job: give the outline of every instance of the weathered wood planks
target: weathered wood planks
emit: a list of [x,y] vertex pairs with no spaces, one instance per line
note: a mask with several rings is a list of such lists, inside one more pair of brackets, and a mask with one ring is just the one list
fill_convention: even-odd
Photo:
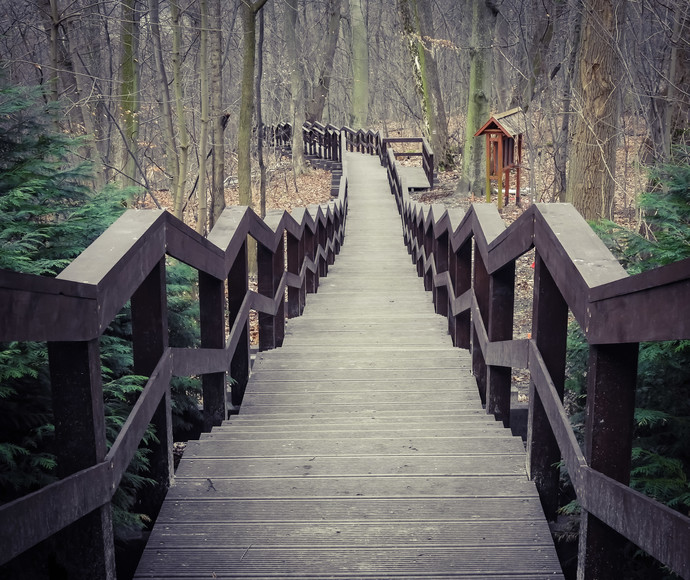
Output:
[[445,320],[437,315],[404,249],[395,204],[377,159],[351,155],[350,206],[347,235],[342,252],[299,319],[289,320],[283,349],[259,353],[240,413],[188,446],[139,566],[136,578],[493,578],[510,579],[563,578],[534,485],[526,479],[524,446],[481,408],[468,353],[452,347]]

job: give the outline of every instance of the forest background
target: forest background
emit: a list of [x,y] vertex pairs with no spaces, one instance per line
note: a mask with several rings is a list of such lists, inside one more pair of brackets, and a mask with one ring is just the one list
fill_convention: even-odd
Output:
[[[257,125],[288,121],[298,128],[305,120],[377,130],[385,136],[426,136],[432,145],[450,205],[484,195],[484,143],[472,135],[492,114],[519,106],[525,112],[524,202],[571,201],[597,228],[632,272],[689,256],[690,4],[685,0],[213,0],[0,0],[0,76],[3,123],[0,237],[0,267],[53,276],[127,206],[163,206],[206,234],[226,204],[235,199],[264,211],[263,190],[273,180],[287,180],[283,158],[257,150]],[[688,441],[690,347],[683,342],[648,348],[640,370],[638,471],[639,487],[686,512],[690,503]],[[2,502],[55,478],[51,444],[49,392],[44,353],[38,346],[10,344],[0,354],[0,416],[7,418],[0,442]],[[121,313],[103,347],[113,436],[142,380],[129,374],[128,315]],[[197,282],[182,265],[168,268],[177,324],[171,324],[171,344],[193,344],[198,338],[197,315],[188,303]],[[573,338],[570,368],[574,418],[582,411],[587,346]],[[123,529],[141,520],[127,515],[146,476],[144,451],[121,499]],[[195,384],[178,383],[178,428],[182,434],[195,410]],[[292,158],[293,183],[307,169],[300,154]],[[21,403],[30,388],[41,403],[29,409]],[[301,151],[299,130],[294,132],[293,153]]]

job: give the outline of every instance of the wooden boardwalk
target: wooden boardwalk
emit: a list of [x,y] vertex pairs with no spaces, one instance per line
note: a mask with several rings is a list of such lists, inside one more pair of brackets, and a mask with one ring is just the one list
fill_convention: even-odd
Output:
[[[240,413],[196,442],[190,442],[141,560],[135,578],[439,578],[530,579],[563,577],[534,485],[526,479],[523,443],[482,410],[467,352],[452,347],[444,318],[435,315],[429,294],[425,292],[403,244],[399,218],[378,158],[350,154],[350,207],[345,244],[316,295],[309,295],[303,317],[289,321],[283,348],[259,354]],[[381,224],[371,236],[373,220]]]

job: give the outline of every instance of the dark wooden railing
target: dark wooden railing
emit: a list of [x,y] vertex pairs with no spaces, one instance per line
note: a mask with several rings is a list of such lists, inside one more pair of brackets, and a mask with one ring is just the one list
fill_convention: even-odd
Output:
[[[301,315],[307,294],[315,291],[343,243],[347,208],[347,175],[343,172],[338,197],[327,204],[287,212],[273,210],[263,221],[249,207],[228,207],[206,239],[165,211],[127,211],[55,279],[0,270],[0,341],[40,341],[48,344],[59,481],[0,507],[0,565],[54,534],[70,578],[114,578],[113,547],[110,502],[150,422],[154,423],[159,443],[150,458],[152,473],[163,493],[173,473],[170,383],[171,376],[202,376],[204,423],[209,429],[227,417],[226,374],[232,378],[232,405],[240,405],[250,370],[249,315],[251,309],[259,311],[259,348],[263,350],[281,346],[286,318]],[[131,300],[134,373],[150,377],[113,446],[106,448],[99,339],[116,315]],[[165,257],[170,256],[198,269],[201,347],[194,350],[168,347]],[[249,290],[248,235],[257,241],[258,292]]]
[[[402,218],[405,241],[427,290],[432,291],[436,311],[448,318],[448,328],[455,346],[472,349],[473,372],[487,410],[508,425],[510,414],[511,368],[529,369],[531,375],[527,444],[529,476],[536,482],[546,515],[554,520],[558,504],[559,461],[564,463],[582,508],[578,569],[584,579],[620,578],[618,549],[626,538],[684,578],[690,578],[690,518],[629,488],[638,342],[690,339],[690,259],[630,277],[570,204],[535,204],[507,229],[493,204],[473,204],[467,213],[413,202],[394,164],[388,164],[390,181]],[[581,450],[563,407],[567,331],[569,310],[580,325],[589,344],[585,449]],[[516,258],[535,248],[532,339],[512,339]]]
[[292,125],[289,123],[280,123],[274,126],[268,125],[262,125],[258,128],[258,132],[268,147],[279,147],[287,150],[291,149],[292,139]]
[[[380,133],[369,130],[355,130],[346,126],[339,129],[331,124],[326,125],[316,122],[305,122],[302,128],[305,154],[317,157],[321,159],[342,162],[341,150],[378,156],[383,166],[387,168],[394,166],[397,157],[421,157],[423,169],[428,180],[430,189],[434,187],[434,154],[427,140],[421,137],[403,138],[383,138]],[[289,123],[282,123],[275,126],[263,126],[262,132],[267,143],[276,147],[289,147],[291,143],[292,127]],[[395,151],[395,146],[413,144],[418,150],[409,150]]]

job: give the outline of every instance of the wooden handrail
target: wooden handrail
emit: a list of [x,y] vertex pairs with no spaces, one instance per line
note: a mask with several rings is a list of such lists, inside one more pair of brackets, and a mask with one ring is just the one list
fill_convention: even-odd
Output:
[[[466,212],[412,202],[403,179],[388,161],[389,182],[401,214],[405,242],[427,290],[432,291],[436,311],[447,317],[454,345],[472,349],[473,369],[486,409],[508,425],[510,414],[510,367],[528,368],[531,377],[528,438],[528,471],[536,483],[547,516],[554,517],[558,480],[556,461],[562,457],[584,511],[578,564],[586,577],[604,577],[614,564],[606,560],[616,553],[610,548],[618,542],[617,532],[683,577],[690,577],[690,518],[628,487],[638,341],[690,339],[690,259],[630,277],[570,204],[535,204],[507,229],[493,205],[475,204]],[[588,412],[585,437],[587,452],[581,450],[562,404],[568,309],[572,312],[590,344],[590,367],[588,373]],[[537,315],[531,339],[512,339],[515,259],[531,249],[536,249],[534,311]],[[664,308],[649,308],[655,304],[664,304]],[[606,432],[597,427],[606,423]]]
[[[165,282],[156,286],[164,256],[174,257],[198,270],[202,336],[201,349],[169,348],[165,339],[158,355],[146,344],[147,336],[168,334],[156,329],[140,327],[150,317],[139,315],[133,331],[135,365],[149,366],[149,379],[111,449],[92,464],[38,491],[0,507],[0,565],[96,510],[107,509],[121,479],[156,411],[167,404],[166,421],[158,435],[166,448],[155,452],[151,462],[163,464],[159,483],[168,486],[172,442],[161,435],[170,430],[169,383],[172,376],[203,375],[205,425],[216,424],[226,416],[225,372],[234,380],[232,403],[239,406],[249,374],[248,312],[253,308],[260,313],[260,349],[279,347],[284,333],[285,306],[289,317],[301,315],[307,294],[315,292],[343,244],[347,210],[347,173],[343,170],[338,197],[326,204],[284,212],[271,212],[264,221],[247,207],[227,207],[206,239],[166,211],[127,211],[55,279],[0,270],[0,341],[46,341],[58,352],[61,345],[90,344],[92,366],[98,362],[97,340],[127,301],[131,299],[133,311],[149,308],[153,288],[153,300],[165,306]],[[259,293],[248,290],[247,235],[258,242]],[[100,375],[86,376],[83,386],[93,397],[101,398]],[[112,535],[105,534],[100,553],[91,557],[112,562]],[[220,339],[209,339],[209,323],[220,320]],[[105,450],[105,434],[96,429],[91,436]],[[230,336],[225,341],[223,320],[229,316]],[[224,302],[226,280],[228,301],[227,314]],[[103,577],[113,573],[104,563]],[[62,421],[56,410],[55,422]],[[284,263],[286,243],[288,260]]]

